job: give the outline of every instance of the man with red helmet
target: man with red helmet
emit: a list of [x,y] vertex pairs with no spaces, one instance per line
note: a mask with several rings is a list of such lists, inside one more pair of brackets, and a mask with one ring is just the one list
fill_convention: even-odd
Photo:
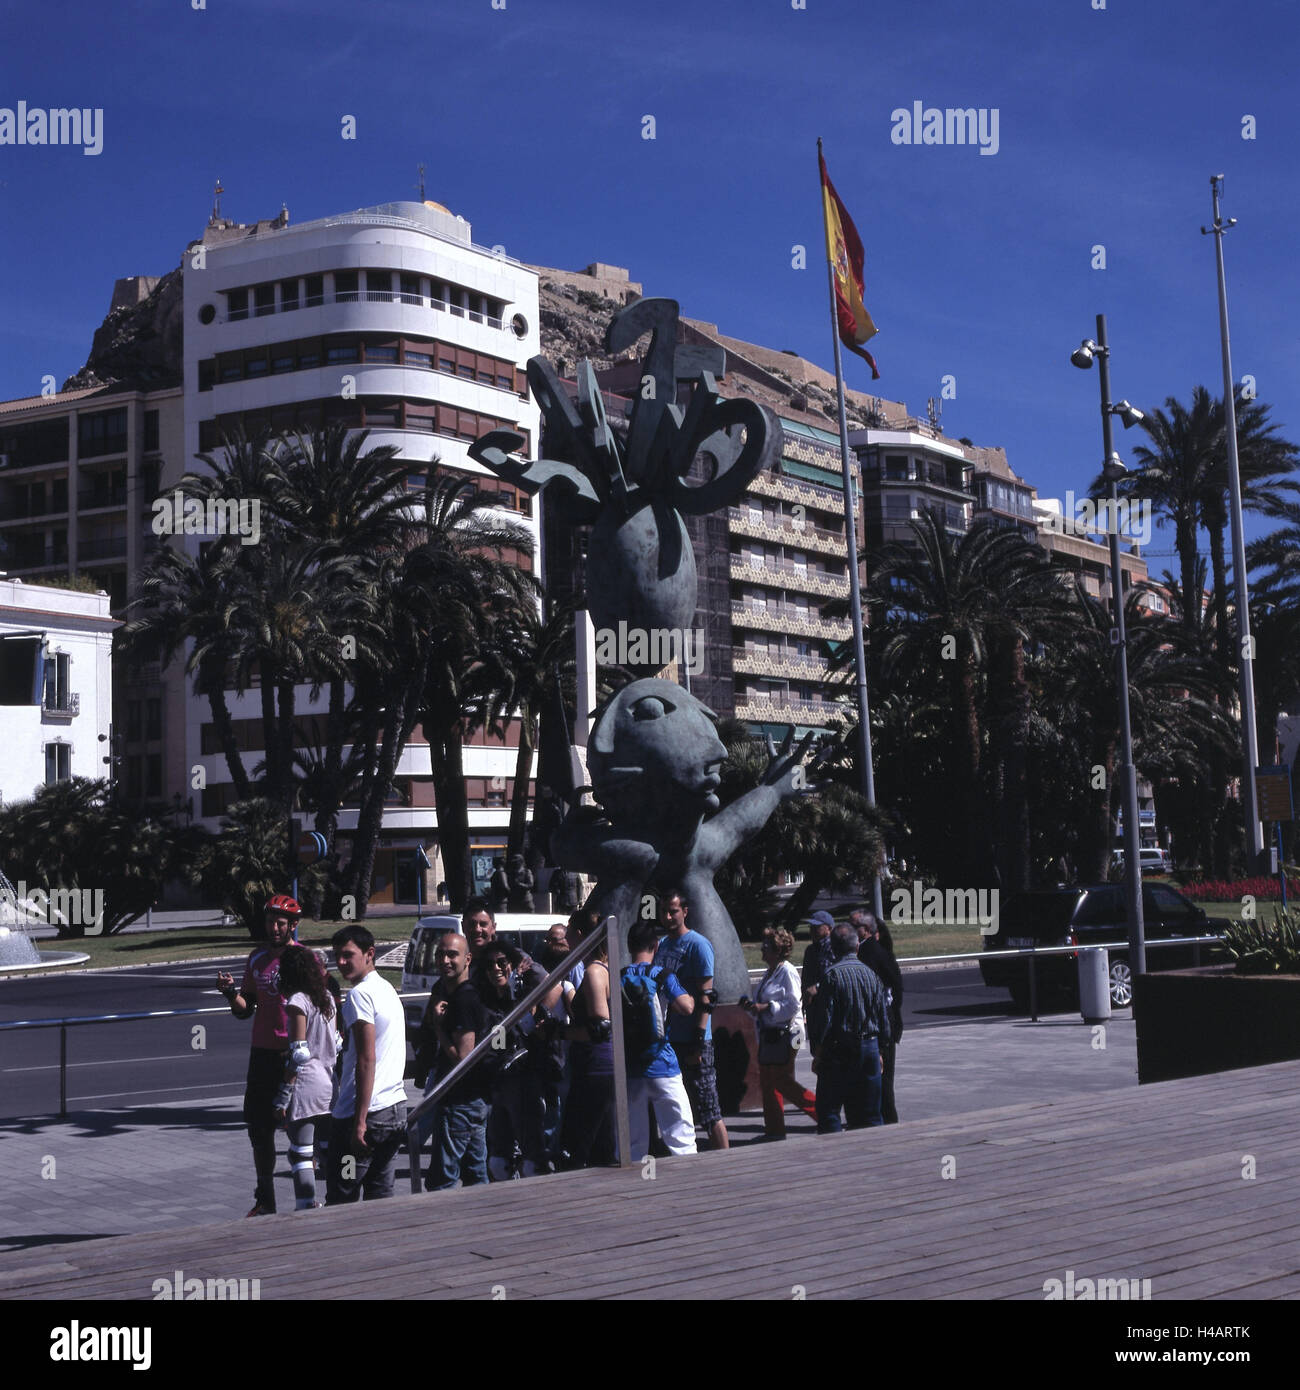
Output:
[[279,957],[295,937],[302,909],[296,900],[286,894],[273,895],[266,904],[266,943],[249,954],[241,985],[236,990],[232,974],[219,971],[216,984],[237,1019],[254,1019],[243,1112],[253,1150],[257,1180],[254,1205],[248,1216],[275,1214],[276,1206],[273,1178],[276,1158],[276,1094],[283,1080],[288,1041],[288,1024],[285,1003],[279,991]]

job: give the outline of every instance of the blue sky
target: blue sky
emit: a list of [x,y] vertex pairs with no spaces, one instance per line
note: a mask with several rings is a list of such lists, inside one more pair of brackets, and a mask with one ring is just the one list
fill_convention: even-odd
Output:
[[[82,365],[117,276],[167,271],[205,222],[218,174],[227,215],[246,222],[289,208],[293,221],[415,195],[416,164],[426,163],[428,194],[473,222],[475,240],[531,262],[577,268],[597,259],[629,267],[633,278],[731,335],[797,351],[829,367],[831,346],[816,173],[816,136],[867,247],[867,303],[877,324],[878,392],[920,413],[950,374],[958,394],[943,407],[946,432],[1006,447],[1013,467],[1047,495],[1084,490],[1101,460],[1097,377],[1071,368],[1067,355],[1108,314],[1114,392],[1143,407],[1221,384],[1212,239],[1198,232],[1210,219],[1210,174],[1226,174],[1224,212],[1241,220],[1226,242],[1235,377],[1251,373],[1288,437],[1300,437],[1294,75],[1300,19],[1288,0],[1174,0],[1069,0],[914,0],[904,7],[831,0],[661,0],[455,0],[207,0],[10,3],[0,53],[0,107],[103,107],[103,152],[0,145],[0,399],[37,393],[46,372],[61,380]],[[891,144],[891,111],[923,105],[998,110],[999,149]],[[1151,568],[1169,565],[1170,534],[1156,532]],[[849,361],[849,384],[868,389],[862,364]],[[793,246],[808,247],[808,269],[791,268]],[[357,140],[340,138],[343,116],[356,116]],[[1092,269],[1093,246],[1105,246],[1106,269]],[[655,116],[655,140],[642,139],[644,115]]]

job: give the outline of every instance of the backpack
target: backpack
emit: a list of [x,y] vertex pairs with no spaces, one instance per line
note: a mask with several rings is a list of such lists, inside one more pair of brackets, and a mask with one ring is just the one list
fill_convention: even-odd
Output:
[[667,1040],[665,1009],[660,994],[660,981],[664,973],[662,967],[652,966],[648,972],[624,974],[621,988],[625,1055],[629,1062],[635,1063],[643,1060]]

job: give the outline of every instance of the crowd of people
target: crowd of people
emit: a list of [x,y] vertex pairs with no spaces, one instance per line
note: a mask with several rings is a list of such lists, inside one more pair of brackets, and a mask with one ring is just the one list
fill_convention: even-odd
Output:
[[[435,983],[415,1040],[414,1084],[433,1100],[419,1118],[426,1191],[616,1162],[611,980],[605,940],[541,993],[536,993],[600,920],[589,907],[550,928],[536,961],[498,934],[490,900],[476,897],[467,904],[459,931],[446,931],[435,944]],[[216,981],[236,1017],[253,1020],[244,1109],[257,1174],[252,1216],[275,1213],[276,1131],[286,1130],[296,1209],[319,1207],[315,1173],[324,1170],[326,1206],[392,1195],[397,1155],[407,1136],[406,1023],[399,995],[375,967],[375,938],[364,925],[344,926],[332,939],[333,958],[347,991],[295,937],[302,910],[294,899],[278,894],[266,904],[266,944],[250,953],[240,986],[224,971]],[[828,913],[816,913],[800,976],[790,962],[795,938],[782,927],[763,932],[764,975],[740,1004],[755,1020],[765,1139],[784,1140],[786,1107],[803,1110],[823,1133],[897,1121],[893,1067],[902,1026],[902,981],[886,928],[862,909],[838,927]],[[730,1145],[719,1099],[712,1029],[714,955],[709,941],[689,927],[690,903],[682,893],[670,893],[659,901],[659,919],[634,922],[627,935],[628,957],[618,979],[629,1103],[630,1158],[697,1153],[697,1129],[711,1149]],[[796,1056],[804,1044],[811,1045],[815,1093],[795,1078]],[[486,1038],[490,1043],[469,1067],[459,1067]],[[504,1026],[526,994],[534,1004]]]

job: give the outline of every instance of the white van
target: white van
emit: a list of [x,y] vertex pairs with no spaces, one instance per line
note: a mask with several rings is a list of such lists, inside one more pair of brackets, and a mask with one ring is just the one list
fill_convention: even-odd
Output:
[[[413,928],[409,940],[403,970],[401,991],[403,995],[429,992],[439,977],[435,971],[434,954],[438,938],[448,930],[461,934],[461,917],[453,915],[434,915],[420,918]],[[509,942],[534,958],[539,955],[550,927],[557,922],[567,923],[567,914],[521,914],[503,913],[496,916],[497,938]],[[406,1016],[408,1039],[418,1029],[425,1007],[425,999],[404,1000],[403,1005]]]

